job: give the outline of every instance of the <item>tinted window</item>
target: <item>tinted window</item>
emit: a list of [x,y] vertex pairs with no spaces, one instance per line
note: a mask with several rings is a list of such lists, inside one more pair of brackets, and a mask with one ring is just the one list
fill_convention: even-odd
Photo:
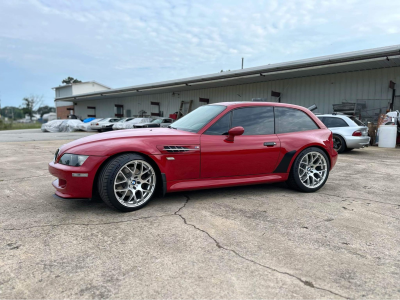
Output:
[[274,114],[272,105],[267,107],[250,107],[237,109],[233,111],[232,123],[231,127],[242,126],[244,129],[244,135],[261,135],[274,134]]
[[296,132],[310,130],[318,129],[318,127],[312,119],[305,113],[299,110],[295,109],[280,107],[275,107],[275,115],[276,129],[276,133],[281,133]]
[[205,133],[205,134],[212,135],[227,135],[230,128],[230,119],[231,113],[228,113],[221,118],[208,129]]
[[325,117],[323,121],[323,122],[328,128],[341,127],[348,127],[348,125],[343,119],[339,118],[329,117]]

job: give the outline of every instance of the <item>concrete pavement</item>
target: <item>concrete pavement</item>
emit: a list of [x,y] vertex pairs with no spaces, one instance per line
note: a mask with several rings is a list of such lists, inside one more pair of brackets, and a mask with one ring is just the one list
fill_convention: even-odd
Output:
[[[164,198],[153,199],[144,209],[131,213],[118,213],[100,202],[59,200],[53,198],[52,176],[47,172],[47,164],[52,158],[56,149],[68,140],[0,143],[0,280],[0,298],[80,298],[84,299],[103,298],[192,298],[197,299],[226,298],[308,298],[399,298],[400,262],[400,198],[398,187],[400,170],[399,149],[387,150],[374,147],[342,154],[326,185],[318,193],[308,194],[291,191],[283,184],[249,186],[169,194]],[[74,139],[75,135],[63,133],[64,137]]]

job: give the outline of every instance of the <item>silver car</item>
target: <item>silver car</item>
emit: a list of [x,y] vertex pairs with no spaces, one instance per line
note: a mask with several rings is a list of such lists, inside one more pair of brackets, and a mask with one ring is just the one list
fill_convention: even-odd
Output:
[[99,132],[105,131],[108,130],[112,130],[112,126],[121,119],[119,118],[105,118],[101,120],[94,122],[90,122],[90,126],[91,130],[96,130]]
[[333,135],[334,148],[339,154],[345,151],[349,151],[356,148],[357,149],[362,148],[369,145],[370,141],[370,137],[368,135],[368,127],[358,119],[353,116],[348,116],[340,114],[327,114],[323,115],[316,115],[325,125],[328,128],[332,131]]

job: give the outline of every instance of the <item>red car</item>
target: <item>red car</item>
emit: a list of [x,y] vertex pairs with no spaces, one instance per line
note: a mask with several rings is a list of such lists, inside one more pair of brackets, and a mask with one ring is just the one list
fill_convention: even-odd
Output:
[[337,159],[337,153],[333,147],[332,134],[314,114],[302,107],[288,104],[260,102],[229,102],[202,106],[175,122],[167,128],[153,128],[128,130],[98,134],[79,139],[64,145],[56,152],[54,159],[49,165],[49,172],[57,178],[53,183],[57,196],[64,198],[91,198],[98,195],[110,206],[122,211],[131,211],[144,207],[158,190],[161,194],[178,191],[286,181],[290,187],[305,192],[315,192],[324,185]]

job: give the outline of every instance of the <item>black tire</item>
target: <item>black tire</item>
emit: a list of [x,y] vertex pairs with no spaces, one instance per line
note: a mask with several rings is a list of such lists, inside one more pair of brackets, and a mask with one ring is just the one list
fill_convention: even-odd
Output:
[[334,148],[338,153],[342,153],[347,149],[345,141],[341,136],[337,135],[333,135]]
[[[290,171],[288,180],[286,182],[289,187],[295,190],[308,193],[316,191],[323,187],[327,180],[329,176],[330,162],[328,157],[324,151],[319,148],[314,147],[310,147],[302,151],[296,158],[292,166]],[[326,175],[324,179],[317,187],[313,188],[308,187],[301,181],[299,173],[300,164],[302,160],[305,156],[312,152],[316,152],[320,154],[325,158],[326,164]]]
[[101,133],[103,131],[100,129],[98,129],[97,132]]
[[[153,163],[140,154],[132,153],[128,153],[126,154],[122,154],[111,159],[102,169],[99,175],[98,182],[98,191],[100,196],[105,203],[112,208],[116,209],[123,212],[129,212],[134,211],[140,209],[146,205],[152,199],[154,195],[157,191],[157,184],[159,176],[157,173],[157,168],[154,167]],[[151,166],[153,171],[155,175],[154,179],[154,183],[155,187],[149,198],[139,205],[132,207],[122,204],[117,198],[114,191],[114,180],[123,166],[131,162],[143,162],[146,164]],[[138,182],[141,179],[134,179]]]

